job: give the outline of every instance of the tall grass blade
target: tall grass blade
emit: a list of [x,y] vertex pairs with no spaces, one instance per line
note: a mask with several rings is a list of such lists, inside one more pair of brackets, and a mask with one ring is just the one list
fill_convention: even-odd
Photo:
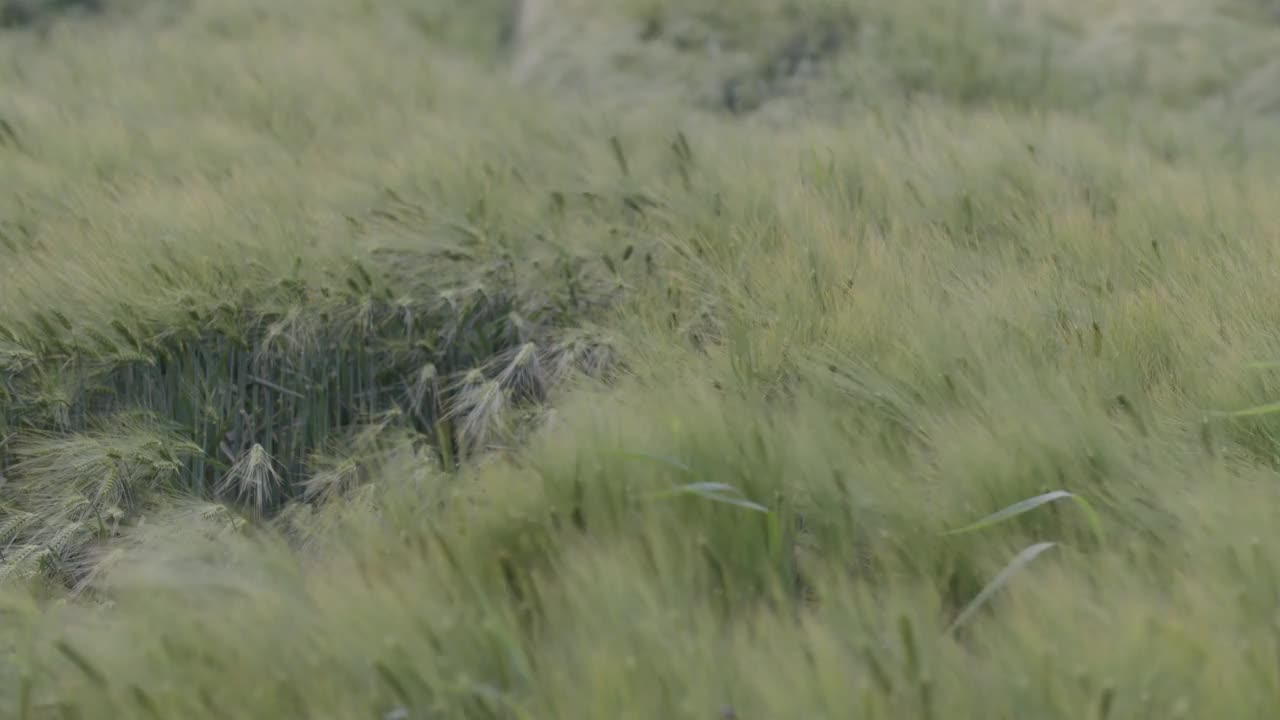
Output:
[[727,504],[762,513],[770,514],[769,508],[741,497],[736,497],[728,493],[738,494],[737,488],[721,483],[701,482],[679,486],[656,494],[652,497],[658,499],[682,495],[689,495],[716,502]]
[[1257,417],[1280,413],[1280,402],[1274,402],[1234,411],[1230,411],[1214,413],[1220,417],[1240,418]]
[[979,593],[959,614],[947,629],[945,634],[950,634],[963,625],[978,611],[1001,589],[1008,583],[1011,578],[1029,564],[1042,553],[1056,546],[1055,542],[1041,542],[1028,547],[1022,551],[986,586]]
[[1068,491],[1056,490],[1020,501],[987,516],[969,525],[948,531],[943,535],[954,535],[972,532],[990,527],[1024,514],[1044,505],[1061,500],[1071,500],[1081,509],[1095,534],[1100,541],[1104,535],[1100,516],[1086,499]]
[[[733,486],[725,483],[705,481],[696,481],[658,492],[650,497],[657,499],[681,495],[692,495],[716,502],[724,503],[767,514],[771,512],[767,506],[742,498],[739,490]],[[646,460],[672,468],[687,476],[696,477],[697,475],[686,463],[672,457],[633,451],[625,451],[617,453],[623,457]]]

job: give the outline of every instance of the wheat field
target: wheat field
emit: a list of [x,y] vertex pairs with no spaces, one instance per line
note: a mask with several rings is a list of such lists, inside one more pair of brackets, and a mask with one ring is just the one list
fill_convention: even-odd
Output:
[[1257,0],[0,0],[0,715],[16,718],[530,719],[1271,718],[1280,692],[1280,204],[1280,4]]

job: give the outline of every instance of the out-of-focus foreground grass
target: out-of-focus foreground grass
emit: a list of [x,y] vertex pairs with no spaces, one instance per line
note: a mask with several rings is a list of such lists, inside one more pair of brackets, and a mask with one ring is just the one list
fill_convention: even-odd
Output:
[[1270,717],[1280,697],[1280,551],[1275,547],[1280,420],[1267,406],[1280,398],[1280,208],[1274,203],[1280,143],[1280,15],[1264,0],[714,0],[118,1],[0,0],[0,575],[1,707],[6,718],[541,718]]

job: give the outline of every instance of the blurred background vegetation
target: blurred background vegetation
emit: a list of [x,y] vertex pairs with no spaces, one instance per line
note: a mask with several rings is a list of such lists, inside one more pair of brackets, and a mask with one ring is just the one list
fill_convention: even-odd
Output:
[[1273,200],[1280,145],[1280,6],[1267,0],[283,0],[0,0],[0,643],[0,706],[8,717],[536,718],[1269,717],[1280,694],[1280,554],[1269,543],[1276,515],[1280,333],[1280,217]]

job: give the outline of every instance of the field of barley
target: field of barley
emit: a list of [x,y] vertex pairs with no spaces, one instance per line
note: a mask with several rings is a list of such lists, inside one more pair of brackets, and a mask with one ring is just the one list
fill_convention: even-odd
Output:
[[0,0],[0,718],[700,720],[1273,718],[1280,693],[1280,3],[1265,0]]

